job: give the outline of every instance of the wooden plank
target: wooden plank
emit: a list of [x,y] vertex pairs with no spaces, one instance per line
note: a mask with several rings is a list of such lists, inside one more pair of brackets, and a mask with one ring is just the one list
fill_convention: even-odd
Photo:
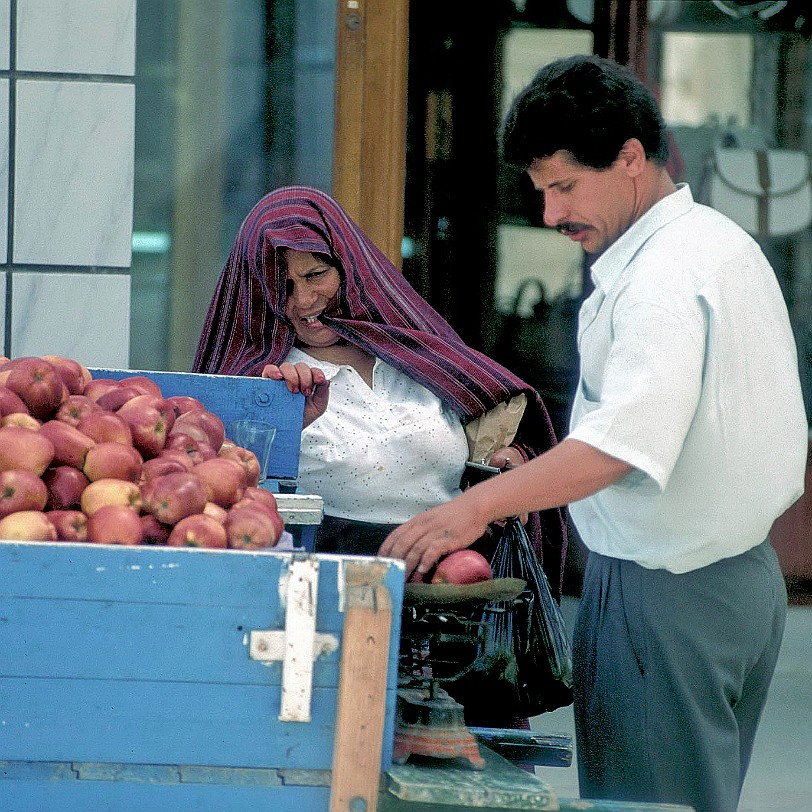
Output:
[[269,465],[269,477],[276,479],[295,479],[298,475],[298,466],[304,399],[302,395],[290,393],[284,383],[263,378],[155,371],[90,368],[94,378],[108,378],[116,380],[135,375],[143,375],[156,382],[160,387],[164,396],[187,395],[198,399],[224,422],[227,431],[232,420],[243,418],[266,420],[277,427]]
[[341,666],[333,761],[333,774],[330,801],[330,812],[375,812],[381,776],[380,769],[386,707],[386,693],[387,653],[390,649],[391,631],[394,619],[391,595],[383,581],[383,562],[378,558],[345,562],[343,579],[345,615],[342,643]]
[[230,785],[194,784],[180,783],[173,786],[86,780],[67,781],[0,781],[0,797],[6,812],[120,812],[197,812],[245,812],[249,810],[295,810],[299,812],[324,812],[327,807],[329,790],[325,787],[245,787]]
[[515,766],[486,747],[480,745],[480,753],[485,761],[485,770],[466,769],[454,760],[426,760],[394,766],[388,772],[388,790],[398,798],[420,805],[429,804],[433,808],[449,805],[462,808],[521,810],[558,810],[556,795],[545,781]]
[[338,5],[337,31],[337,57],[333,184],[334,196],[397,267],[401,266],[401,241],[403,237],[408,55],[408,0],[341,0]]
[[470,731],[478,742],[514,764],[569,767],[572,763],[573,747],[572,737],[564,734],[556,733],[541,733],[530,730],[517,730],[470,727]]

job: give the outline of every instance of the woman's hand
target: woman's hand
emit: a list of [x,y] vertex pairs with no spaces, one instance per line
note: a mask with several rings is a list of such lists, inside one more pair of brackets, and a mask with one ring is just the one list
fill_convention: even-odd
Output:
[[329,399],[329,382],[321,369],[309,366],[302,362],[295,364],[288,362],[283,362],[279,365],[268,364],[263,368],[262,377],[274,380],[284,380],[290,392],[304,394],[305,402],[302,428],[307,427],[326,411]]
[[[526,461],[521,453],[514,447],[505,447],[494,452],[489,462],[491,466],[499,468],[503,470],[509,470],[517,467]],[[522,524],[526,524],[528,520],[529,516],[526,512],[519,517]],[[504,521],[500,521],[496,523],[504,526]]]
[[526,461],[521,453],[514,447],[510,446],[499,449],[493,453],[488,464],[501,469],[510,469],[522,464]]

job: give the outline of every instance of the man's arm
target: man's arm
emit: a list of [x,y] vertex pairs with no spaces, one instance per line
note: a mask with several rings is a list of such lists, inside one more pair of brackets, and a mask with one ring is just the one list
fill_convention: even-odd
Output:
[[578,440],[566,439],[534,460],[473,487],[452,501],[420,514],[391,533],[379,550],[379,555],[404,559],[408,578],[414,574],[414,580],[421,580],[442,555],[468,546],[481,536],[489,523],[511,516],[562,506],[589,496],[618,481],[634,469],[628,464]]

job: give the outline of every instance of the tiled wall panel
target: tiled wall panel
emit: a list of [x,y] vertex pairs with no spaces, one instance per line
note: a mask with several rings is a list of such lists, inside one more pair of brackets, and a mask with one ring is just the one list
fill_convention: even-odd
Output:
[[130,267],[131,253],[134,135],[134,86],[129,84],[39,80],[19,80],[17,84],[14,195],[14,263]]
[[9,152],[9,83],[7,79],[0,78],[0,263],[6,263],[8,254],[7,246],[8,238],[8,197],[9,175],[9,163],[7,159]]
[[130,317],[130,278],[128,274],[58,273],[14,272],[12,278],[12,293],[11,342],[14,356],[56,354],[74,358],[89,366],[126,368],[128,364]]
[[[5,271],[0,271],[0,326],[5,325],[6,305],[6,285],[7,275]],[[0,355],[4,356],[8,355],[7,349],[5,345],[5,329],[0,332]]]
[[136,0],[25,0],[24,5],[18,1],[17,30],[17,70],[118,75],[133,76],[135,65],[135,36]]
[[133,212],[136,0],[0,0],[0,275],[0,353],[12,357],[53,353],[74,357],[89,365],[127,367],[129,363],[130,321],[130,274]]
[[7,70],[10,65],[10,0],[0,0],[0,70]]

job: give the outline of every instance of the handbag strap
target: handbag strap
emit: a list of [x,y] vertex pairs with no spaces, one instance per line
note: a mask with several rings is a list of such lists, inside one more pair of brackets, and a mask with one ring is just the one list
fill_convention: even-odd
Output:
[[517,289],[514,299],[511,314],[515,316],[519,316],[522,302],[526,292],[534,288],[536,289],[537,297],[533,305],[534,312],[538,314],[539,309],[545,309],[548,303],[543,282],[539,279],[534,277],[529,277],[522,280]]

